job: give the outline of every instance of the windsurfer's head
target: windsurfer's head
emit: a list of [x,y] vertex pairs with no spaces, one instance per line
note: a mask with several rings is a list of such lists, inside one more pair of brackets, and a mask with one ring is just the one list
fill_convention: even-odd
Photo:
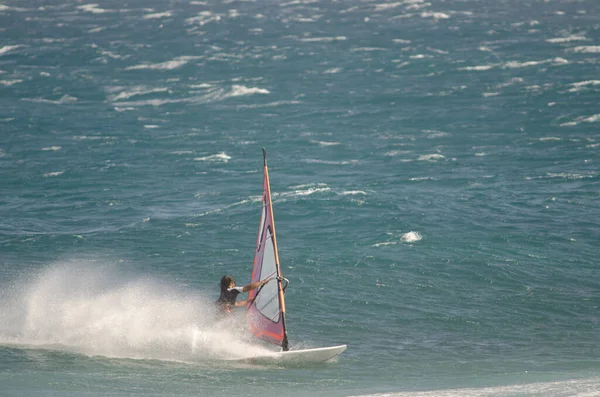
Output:
[[235,286],[235,280],[233,277],[229,276],[225,275],[227,276],[223,276],[220,283],[220,287],[221,291],[227,290],[229,288],[233,288],[231,287]]

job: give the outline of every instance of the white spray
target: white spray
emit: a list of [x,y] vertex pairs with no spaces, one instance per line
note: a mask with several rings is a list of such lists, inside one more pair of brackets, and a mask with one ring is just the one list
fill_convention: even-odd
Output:
[[0,290],[0,343],[75,351],[83,354],[113,357],[159,359],[189,361],[238,358],[267,353],[267,350],[249,342],[243,317],[217,321],[212,300],[195,293],[182,290],[150,278],[143,278],[127,275],[113,266],[101,266],[80,261],[53,265],[37,275],[28,277],[21,281],[2,286]]

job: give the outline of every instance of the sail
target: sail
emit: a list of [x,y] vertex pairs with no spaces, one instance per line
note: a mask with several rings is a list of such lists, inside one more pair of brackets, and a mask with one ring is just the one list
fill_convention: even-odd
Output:
[[266,152],[263,148],[264,164],[264,172],[261,215],[260,220],[254,261],[251,278],[251,283],[270,278],[275,278],[261,287],[250,291],[248,299],[247,314],[248,323],[251,331],[255,336],[281,346],[284,350],[288,350],[288,344],[285,323],[285,307],[283,285],[278,255],[268,172],[266,160]]

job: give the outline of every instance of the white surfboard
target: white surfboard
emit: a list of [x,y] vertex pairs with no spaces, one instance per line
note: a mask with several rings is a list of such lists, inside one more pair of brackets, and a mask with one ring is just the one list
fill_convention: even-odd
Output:
[[325,362],[333,359],[346,350],[347,346],[345,345],[340,345],[336,346],[297,350],[291,350],[279,352],[275,352],[263,355],[242,358],[234,360],[252,364],[273,365],[301,365]]

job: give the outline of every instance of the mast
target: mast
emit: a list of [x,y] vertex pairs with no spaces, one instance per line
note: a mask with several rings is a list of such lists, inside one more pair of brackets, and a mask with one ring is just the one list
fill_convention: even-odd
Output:
[[266,150],[263,146],[264,173],[267,183],[269,201],[268,203],[271,216],[271,224],[273,231],[272,239],[274,247],[274,251],[277,274],[277,286],[279,301],[282,325],[283,326],[284,338],[282,342],[282,347],[283,351],[288,351],[289,348],[285,315],[285,304],[283,282],[281,271],[277,245],[275,224],[271,196],[271,192],[266,155]]

